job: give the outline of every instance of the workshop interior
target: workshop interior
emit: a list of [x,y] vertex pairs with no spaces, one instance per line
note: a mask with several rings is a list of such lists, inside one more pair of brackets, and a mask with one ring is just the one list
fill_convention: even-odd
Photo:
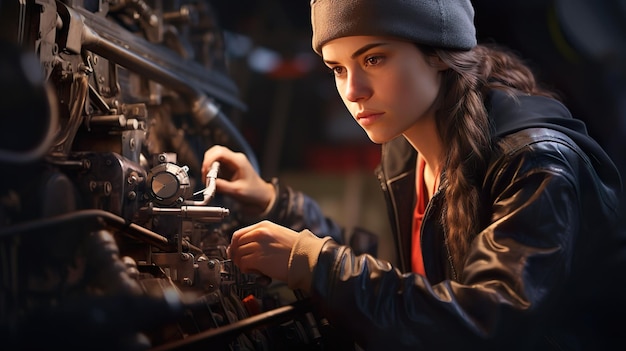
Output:
[[[306,297],[262,276],[241,273],[225,254],[232,234],[241,224],[237,204],[217,193],[214,180],[220,176],[220,165],[216,162],[204,180],[200,171],[204,151],[215,144],[245,153],[263,178],[275,177],[314,196],[328,215],[346,228],[359,223],[380,236],[367,249],[382,259],[390,255],[385,212],[373,174],[380,152],[351,118],[336,93],[333,80],[310,46],[309,2],[302,0],[225,1],[215,0],[0,0],[0,119],[0,349],[181,350],[331,350],[347,344]],[[626,1],[544,0],[521,1],[474,0],[478,41],[501,43],[520,53],[547,86],[556,90],[626,175]]]

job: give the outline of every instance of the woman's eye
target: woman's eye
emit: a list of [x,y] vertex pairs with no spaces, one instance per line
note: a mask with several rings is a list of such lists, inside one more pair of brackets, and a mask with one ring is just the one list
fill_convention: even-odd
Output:
[[368,66],[380,64],[383,58],[382,56],[370,56],[365,59],[366,66],[367,64]]
[[341,75],[344,71],[343,67],[333,67],[329,69],[331,73],[332,74],[336,76]]

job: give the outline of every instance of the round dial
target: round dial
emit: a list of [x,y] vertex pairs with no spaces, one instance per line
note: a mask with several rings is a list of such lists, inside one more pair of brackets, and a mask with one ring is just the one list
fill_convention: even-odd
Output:
[[172,163],[162,163],[151,169],[148,176],[150,187],[150,194],[156,203],[165,206],[171,206],[176,204],[180,204],[187,198],[192,195],[192,191],[190,187],[189,177],[187,172],[188,168],[179,166]]

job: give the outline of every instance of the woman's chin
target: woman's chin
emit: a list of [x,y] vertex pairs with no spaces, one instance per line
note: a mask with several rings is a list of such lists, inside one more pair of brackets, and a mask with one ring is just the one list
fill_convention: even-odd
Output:
[[373,143],[378,144],[382,144],[392,139],[390,137],[376,133],[368,132],[366,131],[367,134],[369,138]]

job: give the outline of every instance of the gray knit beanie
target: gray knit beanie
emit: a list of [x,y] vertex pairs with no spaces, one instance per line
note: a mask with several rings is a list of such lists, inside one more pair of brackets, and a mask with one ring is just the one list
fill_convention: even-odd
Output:
[[476,33],[473,21],[474,17],[474,10],[469,0],[311,0],[312,46],[317,54],[321,56],[321,48],[326,42],[341,37],[359,35],[391,36],[403,38],[413,42],[437,47],[464,50],[469,50],[476,45]]

